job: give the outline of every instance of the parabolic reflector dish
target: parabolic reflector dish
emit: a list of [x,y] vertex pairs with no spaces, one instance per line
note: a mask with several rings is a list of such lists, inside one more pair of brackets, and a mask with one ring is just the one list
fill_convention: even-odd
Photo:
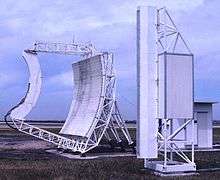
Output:
[[30,112],[35,105],[37,101],[40,94],[42,80],[41,82],[41,71],[39,62],[36,53],[29,53],[24,51],[23,53],[23,57],[25,61],[28,66],[29,72],[29,79],[28,90],[24,99],[23,98],[24,102],[20,103],[20,105],[16,108],[13,109],[10,115],[11,118],[14,119],[24,119]]
[[104,80],[102,56],[98,55],[93,57],[83,60],[73,64],[74,81],[75,89],[75,93],[69,113],[65,123],[63,127],[60,132],[60,133],[79,136],[87,137],[93,132],[89,132],[92,130],[97,117],[100,111],[101,98],[103,93],[103,85]]
[[[25,50],[23,56],[28,66],[30,78],[29,77],[28,88],[25,97],[16,105],[9,110],[4,117],[5,122],[12,128],[40,139],[55,144],[60,148],[72,150],[74,152],[84,153],[98,146],[103,136],[105,135],[109,141],[112,140],[109,135],[112,134],[112,138],[119,142],[121,141],[116,128],[122,131],[129,144],[133,143],[125,124],[121,116],[115,100],[115,77],[113,65],[113,57],[112,53],[100,53],[97,55],[93,55],[93,53],[88,54],[88,46],[84,47],[75,45],[70,54],[84,54],[87,58],[73,64],[75,91],[70,110],[64,125],[60,132],[62,134],[73,136],[68,137],[59,135],[29,124],[25,122],[25,118],[36,104],[38,98],[40,94],[41,86],[41,72],[39,63],[37,57],[37,52],[60,53],[66,55],[66,50],[62,50],[59,43],[52,43],[52,45],[56,44],[55,50],[48,48],[50,44],[45,44],[45,49],[39,48],[39,46],[34,46],[34,49]],[[11,120],[12,124],[8,121]]]

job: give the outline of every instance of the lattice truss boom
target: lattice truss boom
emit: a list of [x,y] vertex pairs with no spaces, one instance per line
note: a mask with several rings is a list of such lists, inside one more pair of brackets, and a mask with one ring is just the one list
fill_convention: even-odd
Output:
[[[28,65],[30,71],[30,75],[28,89],[26,95],[19,104],[14,107],[5,115],[5,119],[9,126],[22,132],[46,141],[54,144],[63,149],[69,149],[75,152],[84,153],[98,146],[104,134],[108,140],[115,138],[117,142],[121,142],[121,139],[117,130],[121,130],[130,145],[133,143],[124,121],[122,118],[117,105],[115,95],[115,76],[113,62],[113,55],[110,53],[97,53],[95,49],[92,45],[81,45],[57,43],[46,43],[36,42],[33,48],[24,51],[23,56]],[[68,117],[60,133],[66,135],[64,136],[52,133],[29,124],[25,122],[25,117],[35,105],[40,94],[41,82],[41,72],[37,57],[37,54],[42,52],[49,53],[70,54],[68,55],[79,54],[85,59],[73,64],[74,76],[74,81],[77,85],[78,90],[72,103]],[[74,129],[74,124],[78,124],[79,131],[76,134],[77,128]],[[13,124],[8,124],[8,119],[12,120]],[[94,96],[91,92],[97,93]]]

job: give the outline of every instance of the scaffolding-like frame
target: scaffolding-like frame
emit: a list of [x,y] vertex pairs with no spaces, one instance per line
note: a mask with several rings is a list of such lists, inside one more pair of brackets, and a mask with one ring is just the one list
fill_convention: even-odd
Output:
[[[173,130],[173,122],[176,119],[162,119],[162,123],[158,129],[160,129],[163,131],[157,133],[158,143],[158,154],[163,155],[163,161],[156,165],[153,165],[155,170],[170,173],[168,172],[184,171],[196,171],[196,165],[194,161],[194,142],[188,142],[186,138],[182,139],[177,139],[175,138],[180,132],[185,131],[188,125],[192,123],[192,135],[194,138],[194,122],[196,119],[196,114],[194,114],[194,117],[190,119],[185,119],[183,124],[180,125],[177,129]],[[175,54],[185,54],[192,55],[192,53],[183,37],[172,19],[170,15],[165,7],[157,9],[157,23],[155,24],[157,33],[157,59],[156,63],[159,64],[159,56],[164,53]],[[183,149],[178,146],[178,143],[191,143],[191,157],[185,153]],[[152,162],[145,158],[145,167],[152,168]],[[173,155],[175,154],[182,160],[174,161]],[[181,43],[182,47],[178,47],[179,43]],[[159,88],[157,93],[159,97]],[[159,117],[157,120],[159,121]]]
[[[33,48],[25,50],[26,53],[31,53],[35,55],[38,53],[54,53],[68,55],[80,55],[84,58],[91,57],[98,54],[102,56],[102,65],[103,75],[102,79],[103,83],[101,96],[100,99],[98,112],[98,116],[94,118],[94,122],[95,126],[91,133],[89,137],[80,137],[78,136],[69,138],[50,132],[29,124],[22,119],[15,119],[10,117],[11,112],[24,102],[26,97],[23,98],[20,103],[10,110],[5,116],[6,123],[8,119],[12,120],[13,124],[9,126],[11,126],[19,131],[51,143],[55,144],[60,148],[72,150],[74,152],[79,152],[83,154],[98,146],[104,134],[108,140],[112,140],[112,137],[120,144],[121,138],[117,130],[120,129],[124,135],[130,146],[133,143],[124,121],[121,115],[116,102],[115,91],[116,79],[114,69],[113,54],[105,52],[99,54],[91,44],[87,45],[57,43],[39,42],[35,42]],[[108,134],[112,133],[112,136]],[[29,90],[28,87],[27,94]]]

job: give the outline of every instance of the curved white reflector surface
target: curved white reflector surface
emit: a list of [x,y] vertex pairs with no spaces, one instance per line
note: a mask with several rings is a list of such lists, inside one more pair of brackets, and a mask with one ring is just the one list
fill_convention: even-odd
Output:
[[29,85],[27,93],[23,103],[22,103],[16,108],[11,112],[10,117],[13,119],[24,119],[32,109],[35,105],[39,96],[41,88],[41,71],[38,59],[37,58],[37,54],[23,52],[23,57],[28,66],[30,76],[29,77]]
[[92,128],[96,121],[95,121],[100,108],[102,89],[103,91],[103,73],[102,56],[99,55],[83,60],[73,64],[74,82],[75,88],[75,92],[69,113],[65,123],[63,127],[59,133],[79,136],[88,137],[91,132],[94,129]]

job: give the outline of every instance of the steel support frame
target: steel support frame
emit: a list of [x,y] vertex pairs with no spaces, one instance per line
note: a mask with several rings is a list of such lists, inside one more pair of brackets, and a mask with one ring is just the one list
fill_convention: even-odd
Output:
[[[187,119],[179,128],[174,131],[173,132],[173,127],[172,123],[176,120],[170,119],[163,119],[164,123],[162,126],[163,132],[162,134],[158,132],[158,142],[160,154],[164,157],[164,168],[166,168],[170,161],[173,165],[173,155],[174,153],[179,157],[181,158],[183,163],[187,163],[193,165],[191,166],[195,166],[194,157],[194,144],[193,140],[189,143],[191,143],[191,157],[189,157],[184,153],[183,149],[182,149],[178,147],[178,143],[185,143],[189,142],[185,139],[176,139],[175,137],[181,132],[186,129],[186,127],[190,124],[192,124],[192,132],[194,131],[194,119]],[[193,138],[194,136],[194,134],[192,133]],[[168,124],[169,121],[169,126]],[[167,155],[169,154],[170,156]]]
[[[157,32],[158,36],[157,38],[158,54],[161,54],[165,52],[174,53],[178,53],[179,51],[178,47],[177,46],[178,42],[180,42],[183,44],[185,53],[192,54],[192,53],[186,42],[175,24],[165,7],[164,7],[157,10],[157,23],[156,28],[157,26]],[[169,37],[169,41],[168,39]]]
[[[192,135],[194,138],[194,118],[196,118],[195,114],[193,119],[186,119],[185,123],[183,123],[178,129],[173,129],[173,122],[178,120],[176,119],[162,119],[162,125],[158,129],[162,128],[162,133],[158,132],[158,153],[163,156],[163,161],[156,165],[153,165],[155,167],[151,169],[153,169],[164,172],[189,171],[196,171],[196,166],[194,160],[194,143],[192,139],[191,146],[191,157],[187,156],[182,149],[178,147],[178,143],[184,143],[188,142],[186,138],[182,140],[178,140],[174,138],[181,132],[184,131],[189,124],[192,124]],[[179,49],[178,50],[177,44],[180,40],[184,47],[185,53],[192,54],[187,44],[178,30],[171,17],[165,7],[164,7],[157,10],[157,22],[156,26],[157,32],[157,47],[158,55],[156,63],[157,63],[157,69],[159,66],[159,55],[166,52],[173,53],[178,53]],[[145,159],[145,167],[152,167],[152,162]],[[175,154],[180,157],[181,161],[174,161],[173,156]],[[158,92],[159,94],[159,89]],[[181,169],[182,166],[182,171]]]
[[29,51],[45,53],[51,53],[69,55],[81,55],[85,57],[89,57],[95,55],[97,52],[95,48],[92,44],[79,44],[71,43],[67,44],[67,43],[48,42],[36,41],[31,49],[28,49]]
[[76,152],[80,152],[81,154],[85,153],[98,146],[104,134],[109,139],[107,128],[111,130],[117,142],[120,142],[121,140],[116,128],[121,130],[129,144],[133,143],[124,121],[121,116],[118,108],[116,103],[115,90],[115,77],[113,57],[113,53],[97,53],[92,45],[87,46],[71,44],[55,43],[48,43],[36,42],[33,48],[25,51],[32,53],[36,53],[40,52],[47,53],[55,53],[68,55],[79,54],[86,58],[99,54],[103,56],[107,56],[105,59],[104,57],[102,63],[103,69],[103,79],[102,94],[100,98],[100,103],[98,111],[99,116],[95,117],[96,120],[92,123],[96,126],[92,129],[92,133],[87,137],[64,137],[60,135],[47,131],[24,122],[24,120],[18,119],[11,119],[13,122],[16,129],[24,133],[54,144],[60,148],[73,150],[71,151]]
[[[175,119],[163,119],[162,128],[163,132],[162,134],[158,132],[158,142],[160,153],[161,154],[162,154],[164,158],[163,167],[166,169],[169,163],[169,162],[173,162],[173,155],[174,153],[179,157],[181,158],[185,166],[186,163],[195,167],[194,156],[194,141],[190,142],[192,146],[191,147],[191,159],[185,154],[181,148],[179,148],[177,143],[181,142],[181,140],[176,141],[175,137],[181,132],[186,129],[187,125],[192,124],[192,135],[194,138],[194,118],[191,119],[187,119],[186,122],[181,125],[178,129],[174,130],[173,127],[173,121],[177,120]],[[165,7],[157,10],[157,32],[158,36],[157,38],[158,56],[157,63],[159,63],[159,54],[167,52],[172,53],[176,53],[180,50],[177,48],[177,44],[180,40],[183,45],[184,45],[186,53],[191,54],[192,54],[189,48],[175,24]],[[186,142],[185,138],[182,142]],[[170,156],[168,158],[168,154],[169,152]]]

